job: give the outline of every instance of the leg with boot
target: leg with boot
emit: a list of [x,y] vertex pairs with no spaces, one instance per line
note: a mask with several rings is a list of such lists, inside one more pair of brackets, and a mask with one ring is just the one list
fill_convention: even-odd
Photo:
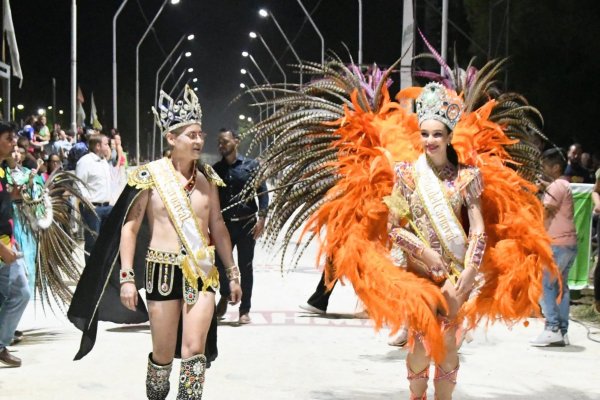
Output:
[[407,373],[407,379],[409,380],[410,400],[425,400],[429,376],[430,359],[422,342],[422,338],[418,337],[415,340],[415,344],[413,349],[408,355],[406,359]]
[[199,293],[196,303],[192,305],[188,304],[183,304],[183,320],[182,357],[179,381],[178,400],[198,400],[202,398],[206,365],[206,358],[204,355],[206,344],[206,340],[210,326],[214,310],[215,294],[208,291],[203,293]]
[[177,330],[181,312],[181,300],[177,300],[155,301],[149,300],[148,305],[152,342],[152,352],[149,356],[146,383],[146,392],[148,400],[165,400],[170,390],[169,377],[171,372],[177,339]]

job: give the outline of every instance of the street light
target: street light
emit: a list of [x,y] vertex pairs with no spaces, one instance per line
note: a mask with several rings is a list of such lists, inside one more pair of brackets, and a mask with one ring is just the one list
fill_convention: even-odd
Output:
[[52,110],[53,108],[53,106],[49,106],[48,105],[47,110]]
[[[242,75],[248,75],[252,81],[255,86],[259,86],[257,82],[251,73],[245,69],[241,69],[240,71]],[[267,118],[269,115],[269,109],[267,104],[265,104],[265,112]],[[268,100],[263,91],[259,91],[261,95],[264,99],[266,103]],[[258,102],[253,93],[254,92],[248,91],[253,98],[256,103],[258,103]],[[260,105],[259,108],[260,110]]]
[[46,111],[44,108],[39,108],[38,111],[38,115],[43,116],[41,115],[45,115]]
[[[171,96],[172,98],[172,93],[178,85],[183,78],[186,73],[189,73],[193,72],[193,67],[188,69],[184,69],[181,74],[177,80],[175,84],[168,93],[170,97]],[[190,71],[191,69],[192,71]]]
[[243,51],[242,54],[243,57],[248,58],[250,59],[257,69],[261,75],[267,85],[271,86],[271,84],[268,80],[266,76],[251,54],[246,51]]
[[24,105],[23,104],[19,104],[16,106],[18,110],[22,110],[24,109]]
[[198,87],[194,87],[193,90],[196,92],[198,92]]
[[325,48],[324,39],[321,33],[310,15],[302,3],[301,0],[297,0],[298,3],[307,17],[309,21],[315,30],[320,39],[321,43],[321,64],[324,64],[324,58]]
[[292,53],[298,62],[300,66],[299,77],[301,87],[303,83],[303,73],[302,69],[303,63],[283,30],[273,14],[271,12],[264,9],[259,9],[259,15],[263,18],[270,17],[276,26],[286,42]]
[[[190,79],[188,79],[185,83],[181,89],[181,90],[175,98],[174,96],[174,100],[176,101],[181,98],[184,93],[186,86],[188,86],[190,81]],[[196,89],[197,89],[198,88],[193,88]],[[198,90],[194,90],[196,91]]]
[[246,119],[248,122],[252,122],[252,119],[249,115]]
[[61,108],[61,110],[59,110],[59,114],[62,115],[64,114],[64,112]]
[[112,32],[112,36],[113,68],[113,106],[113,127],[116,128],[117,126],[117,66],[116,43],[116,29],[117,19],[119,15],[125,6],[128,0],[124,0],[116,12],[113,18]]
[[195,83],[198,81],[198,78],[193,78],[192,82]]
[[247,118],[242,114],[240,114],[239,117],[240,120],[243,120]]
[[[150,23],[136,47],[136,115],[136,164],[139,165],[140,153],[140,114],[139,93],[140,88],[139,75],[139,52],[141,45],[150,31],[166,5],[169,1],[169,0],[165,0],[151,22]],[[171,4],[175,4],[179,3],[179,0],[171,0]]]
[[[175,68],[181,60],[183,56],[183,54],[181,54],[174,63],[171,68],[168,72],[163,80],[162,80],[157,93],[158,93],[163,90],[163,88],[169,76],[174,70]],[[161,149],[161,154],[162,152],[162,147]],[[157,103],[158,99],[157,101],[154,103]]]
[[276,58],[267,44],[261,35],[254,32],[250,32],[249,34],[250,38],[254,39],[258,37],[266,49],[283,76],[284,82],[284,89],[287,89],[287,77],[283,69]]
[[359,33],[358,42],[358,61],[359,69],[362,64],[363,56],[362,46],[363,28],[362,19],[363,21],[363,9],[362,0],[358,0],[359,21],[358,22]]
[[189,57],[193,54],[189,51],[185,53],[185,57],[189,58]]
[[[169,54],[165,59],[157,71],[155,77],[154,103],[155,106],[158,101],[158,81],[160,73],[167,63],[172,57],[175,52],[183,42],[186,37],[185,33],[176,44],[173,48]],[[152,139],[152,154],[153,158],[156,154],[155,152],[156,132],[156,124],[152,124],[153,128]],[[187,35],[187,40],[190,41],[196,38],[194,34]],[[163,144],[161,138],[161,155],[162,153],[162,148]],[[176,62],[177,63],[181,59],[181,55]],[[172,70],[166,75],[168,76]],[[191,52],[185,52],[190,53],[191,56]]]

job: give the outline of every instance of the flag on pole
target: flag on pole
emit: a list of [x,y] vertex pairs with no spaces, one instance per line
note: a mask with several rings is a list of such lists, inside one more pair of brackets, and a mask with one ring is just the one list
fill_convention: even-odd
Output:
[[77,90],[77,98],[76,98],[79,103],[83,104],[85,102],[83,94],[81,89],[78,85]]
[[82,105],[84,101],[84,99],[82,91],[80,87],[78,85],[77,92],[77,107],[76,118],[77,126],[80,127],[85,127],[85,122],[86,115]]
[[96,130],[100,131],[102,130],[102,126],[98,120],[97,111],[94,99],[93,93],[92,91],[91,98],[90,122],[92,126]]
[[16,77],[20,79],[20,83],[19,88],[22,84],[23,76],[20,64],[20,59],[19,52],[16,39],[14,27],[12,19],[12,14],[10,6],[9,0],[3,0],[3,32],[5,32],[7,37],[13,74]]

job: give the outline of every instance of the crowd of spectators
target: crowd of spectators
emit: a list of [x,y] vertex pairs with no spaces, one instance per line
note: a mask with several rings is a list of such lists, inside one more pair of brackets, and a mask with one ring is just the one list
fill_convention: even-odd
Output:
[[[78,160],[89,152],[87,141],[92,135],[104,133],[93,129],[85,129],[79,128],[77,132],[63,129],[59,124],[54,124],[52,130],[48,127],[46,115],[31,115],[25,119],[22,127],[17,130],[17,141],[12,156],[23,166],[36,171],[46,180],[54,170],[61,169],[75,171]],[[113,167],[128,167],[127,154],[123,148],[120,134],[116,129],[112,129],[109,133],[105,133],[110,142],[111,153],[107,160]]]

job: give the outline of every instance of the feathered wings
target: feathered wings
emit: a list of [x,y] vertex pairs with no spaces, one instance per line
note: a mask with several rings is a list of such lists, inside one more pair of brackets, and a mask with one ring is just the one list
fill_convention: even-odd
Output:
[[549,238],[544,226],[543,206],[536,194],[538,189],[527,178],[537,168],[525,163],[520,163],[508,153],[520,142],[507,137],[507,127],[494,122],[494,114],[498,109],[498,102],[490,100],[483,106],[460,121],[454,132],[453,144],[462,163],[477,166],[481,172],[484,185],[481,201],[488,241],[481,270],[484,274],[485,282],[480,294],[464,306],[462,312],[472,326],[485,317],[492,321],[499,318],[510,325],[539,312],[538,303],[542,293],[542,274],[545,268],[556,274],[556,267],[553,261]]
[[416,118],[396,103],[390,103],[385,90],[385,94],[381,109],[377,111],[362,110],[355,101],[357,94],[352,95],[355,107],[353,111],[347,108],[342,126],[336,132],[340,138],[333,144],[337,149],[337,160],[331,163],[338,172],[340,178],[327,194],[327,201],[312,215],[305,230],[315,233],[324,232],[320,237],[321,255],[327,260],[325,272],[327,280],[348,279],[378,328],[385,325],[396,331],[405,324],[427,336],[431,352],[440,361],[444,352],[442,334],[434,310],[446,308],[445,302],[438,288],[430,282],[393,265],[390,255],[387,233],[388,209],[381,199],[391,193],[395,182],[394,161],[415,159],[417,155],[418,129]]
[[[400,104],[419,95],[420,88],[404,89],[399,95],[400,103],[391,102],[385,85],[386,75],[379,76],[379,80],[367,83],[376,90],[365,90],[366,80],[340,62],[334,61],[324,66],[310,64],[307,69],[320,77],[304,87],[293,90],[268,87],[253,90],[273,91],[279,94],[271,103],[281,107],[273,116],[257,124],[248,134],[256,135],[255,143],[274,135],[274,143],[260,156],[263,162],[252,187],[257,187],[260,181],[276,177],[275,195],[269,209],[271,217],[266,228],[268,245],[274,245],[279,233],[285,229],[282,261],[293,233],[305,223],[304,234],[320,239],[320,259],[325,260],[326,280],[348,279],[365,305],[378,328],[386,324],[394,331],[406,324],[426,337],[430,352],[436,361],[441,361],[444,354],[443,338],[434,310],[447,308],[439,289],[430,282],[393,265],[389,253],[387,233],[388,210],[381,199],[390,194],[394,185],[394,161],[414,161],[420,152],[417,117]],[[454,131],[454,144],[462,163],[479,167],[484,183],[482,203],[489,242],[482,269],[486,279],[481,295],[466,305],[462,313],[473,324],[485,317],[492,319],[499,317],[512,322],[528,316],[535,310],[541,291],[541,274],[545,265],[553,265],[547,236],[544,230],[541,204],[535,196],[535,189],[519,172],[536,170],[528,163],[517,164],[508,151],[517,144],[506,132],[524,135],[522,117],[529,106],[492,100],[465,116]],[[474,77],[472,84],[482,83]]]

